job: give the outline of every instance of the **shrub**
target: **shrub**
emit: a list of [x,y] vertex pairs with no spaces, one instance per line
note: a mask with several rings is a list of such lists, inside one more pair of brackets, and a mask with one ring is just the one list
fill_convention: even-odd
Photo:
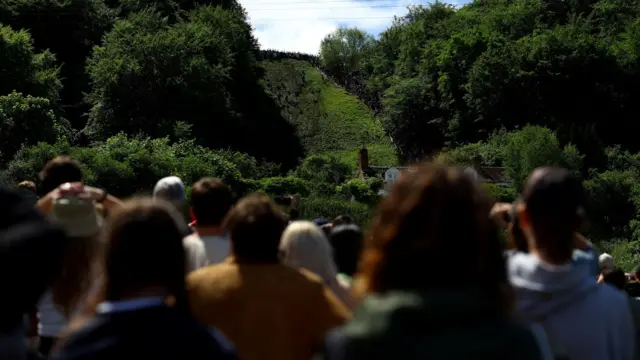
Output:
[[344,195],[349,199],[353,199],[359,202],[367,204],[375,204],[377,201],[377,193],[372,190],[370,185],[367,181],[360,179],[352,179],[340,186],[338,192]]
[[311,197],[301,199],[299,208],[300,212],[300,217],[306,219],[312,219],[319,218],[332,219],[339,215],[350,215],[359,225],[364,226],[368,224],[372,216],[373,212],[371,208],[364,204],[333,198],[324,198]]
[[510,203],[514,202],[516,197],[515,193],[515,189],[510,187],[509,188],[505,188],[496,184],[488,183],[484,183],[483,187],[487,192],[492,199],[498,202],[505,202]]
[[54,144],[41,143],[31,146],[26,146],[22,147],[7,166],[5,173],[6,181],[14,184],[24,180],[30,180],[35,182],[39,187],[38,175],[41,170],[48,161],[58,155],[70,154],[71,148],[69,144],[65,142],[59,142]]
[[53,144],[40,143],[36,145],[22,148],[8,166],[5,176],[11,181],[32,180],[37,181],[38,173],[48,160],[62,154],[68,154],[82,163],[86,183],[103,187],[116,196],[126,197],[139,193],[148,193],[159,179],[166,176],[175,175],[181,177],[187,187],[204,176],[218,177],[234,188],[242,183],[240,173],[234,165],[212,151],[204,148],[193,148],[190,152],[181,147],[169,145],[168,139],[129,138],[123,134],[119,134],[92,148],[71,147],[66,141]]
[[336,185],[340,184],[353,175],[353,173],[350,165],[342,162],[338,158],[331,156],[325,156],[316,155],[307,157],[299,167],[295,170],[294,175],[299,178],[313,182],[322,182]]
[[310,194],[311,185],[307,181],[291,176],[287,177],[276,177],[261,179],[260,182],[262,190],[271,195],[282,196],[300,194],[298,195],[306,196]]
[[274,163],[265,161],[260,161],[248,154],[241,152],[230,150],[221,150],[216,152],[225,159],[235,165],[240,172],[243,178],[257,179],[278,176],[280,172],[280,166]]

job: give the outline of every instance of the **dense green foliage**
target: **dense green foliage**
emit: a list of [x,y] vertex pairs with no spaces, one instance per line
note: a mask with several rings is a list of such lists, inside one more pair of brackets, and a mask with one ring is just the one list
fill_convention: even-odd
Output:
[[[553,130],[562,146],[572,142],[585,156],[584,166],[604,168],[603,147],[617,144],[634,151],[640,150],[633,134],[637,133],[638,95],[638,82],[640,74],[638,45],[640,6],[632,0],[593,0],[584,2],[545,0],[477,0],[459,8],[437,2],[428,6],[412,8],[407,16],[397,19],[366,52],[357,65],[357,81],[367,84],[359,90],[359,95],[378,111],[386,130],[405,159],[416,159],[433,153],[445,145],[451,147],[475,142],[502,128],[513,130],[528,124],[541,125]],[[329,45],[337,33],[325,41]],[[340,80],[340,72],[331,75]]]
[[262,62],[265,72],[264,84],[266,88],[280,108],[285,118],[293,125],[307,153],[314,154],[324,154],[337,156],[355,168],[356,164],[357,150],[364,145],[368,146],[372,165],[392,165],[397,163],[393,148],[370,109],[362,102],[342,89],[335,86],[310,64],[294,60],[284,60],[278,62],[266,61]]
[[[24,30],[29,32],[33,38],[38,51],[47,50],[55,54],[60,68],[60,78],[64,84],[60,97],[61,107],[64,117],[70,119],[73,125],[77,127],[83,126],[82,114],[87,111],[87,106],[83,104],[83,92],[90,91],[88,77],[84,70],[86,59],[94,45],[98,44],[102,36],[111,26],[115,19],[116,11],[109,8],[104,0],[5,0],[0,3],[0,23],[10,26],[15,30]],[[25,93],[32,95],[37,95],[30,92]]]
[[[318,56],[259,49],[244,11],[236,0],[216,0],[205,5],[193,0],[167,0],[150,2],[146,0],[8,0],[0,2],[0,182],[15,183],[26,179],[34,180],[45,163],[56,155],[69,154],[83,163],[87,183],[106,188],[115,195],[123,197],[149,192],[158,178],[176,174],[188,185],[205,176],[217,176],[231,185],[238,197],[255,190],[277,196],[299,195],[313,198],[304,212],[329,217],[341,214],[332,212],[362,206],[367,208],[375,203],[380,184],[355,183],[357,151],[364,145],[369,146],[376,165],[396,164],[394,148],[366,105],[325,78],[316,67]],[[330,206],[322,206],[322,199],[330,199]],[[353,198],[367,204],[351,204]]]
[[418,160],[436,153],[452,163],[503,167],[508,185],[484,184],[492,198],[513,202],[527,175],[538,165],[565,165],[583,179],[589,198],[590,227],[588,235],[596,241],[621,240],[617,246],[601,242],[603,248],[636,250],[640,232],[640,160],[636,121],[640,108],[640,5],[630,0],[592,0],[585,2],[550,0],[477,0],[459,8],[439,3],[413,8],[376,39],[358,29],[340,29],[323,40],[319,56],[259,49],[246,14],[237,0],[218,0],[205,4],[192,0],[8,0],[0,1],[0,181],[34,180],[45,162],[58,154],[70,154],[84,163],[88,181],[123,197],[149,192],[157,179],[175,174],[189,184],[204,176],[218,176],[230,184],[238,197],[254,190],[276,196],[301,195],[301,217],[332,217],[346,212],[366,224],[383,186],[380,178],[360,178],[357,169],[357,150],[366,145],[372,165],[391,165]]

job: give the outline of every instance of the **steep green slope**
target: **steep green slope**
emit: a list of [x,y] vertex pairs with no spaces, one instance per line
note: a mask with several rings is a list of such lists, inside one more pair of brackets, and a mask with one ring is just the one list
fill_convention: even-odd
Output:
[[357,151],[364,145],[369,149],[370,165],[393,165],[397,162],[393,146],[374,117],[372,111],[358,99],[324,78],[323,74],[307,62],[295,60],[262,61],[265,72],[264,86],[280,107],[285,118],[294,125],[307,154],[325,154],[334,155],[355,166],[357,158]]

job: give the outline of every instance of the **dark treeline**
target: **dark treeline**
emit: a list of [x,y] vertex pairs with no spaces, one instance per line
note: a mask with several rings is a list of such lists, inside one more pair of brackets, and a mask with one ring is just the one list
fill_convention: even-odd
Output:
[[320,65],[319,64],[319,58],[317,55],[313,55],[304,53],[294,52],[288,52],[268,49],[266,50],[260,50],[260,60],[281,60],[288,59],[306,61],[316,66]]
[[194,139],[197,144],[213,148],[231,148],[246,152],[289,169],[298,164],[304,153],[293,128],[283,117],[279,108],[260,83],[265,72],[260,65],[260,51],[244,10],[235,0],[216,0],[199,4],[190,0],[174,1],[123,0],[118,2],[99,0],[73,0],[62,2],[43,0],[12,0],[0,2],[0,131],[0,169],[10,160],[21,146],[64,137],[73,144],[87,146],[104,140],[121,132],[131,135],[144,134],[153,138],[168,137],[172,141]]

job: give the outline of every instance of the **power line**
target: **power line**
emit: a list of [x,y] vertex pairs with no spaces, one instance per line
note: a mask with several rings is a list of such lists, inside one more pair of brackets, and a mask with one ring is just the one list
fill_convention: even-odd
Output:
[[[393,3],[397,3],[393,0],[367,0],[363,1],[353,0],[301,0],[303,1],[298,1],[284,2],[280,1],[272,2],[254,1],[244,2],[240,1],[240,5],[244,6],[248,4],[261,5],[280,5],[303,4],[314,4],[337,3],[354,3],[360,5],[365,5],[368,3],[378,3],[382,2]],[[406,4],[408,5],[419,5],[421,4]],[[421,5],[426,5],[425,3]]]
[[362,17],[348,18],[350,17],[342,18],[286,18],[261,18],[255,19],[251,18],[252,21],[303,21],[326,20],[359,20],[382,19],[392,19],[396,16],[384,16],[380,17]]
[[405,6],[391,5],[376,5],[372,6],[349,6],[319,7],[311,7],[289,8],[277,8],[251,9],[251,12],[256,11],[268,11],[291,10],[296,10],[300,11],[307,10],[324,10],[329,9],[333,10],[346,9],[360,9],[383,8],[389,9],[394,8],[405,8],[410,5]]

